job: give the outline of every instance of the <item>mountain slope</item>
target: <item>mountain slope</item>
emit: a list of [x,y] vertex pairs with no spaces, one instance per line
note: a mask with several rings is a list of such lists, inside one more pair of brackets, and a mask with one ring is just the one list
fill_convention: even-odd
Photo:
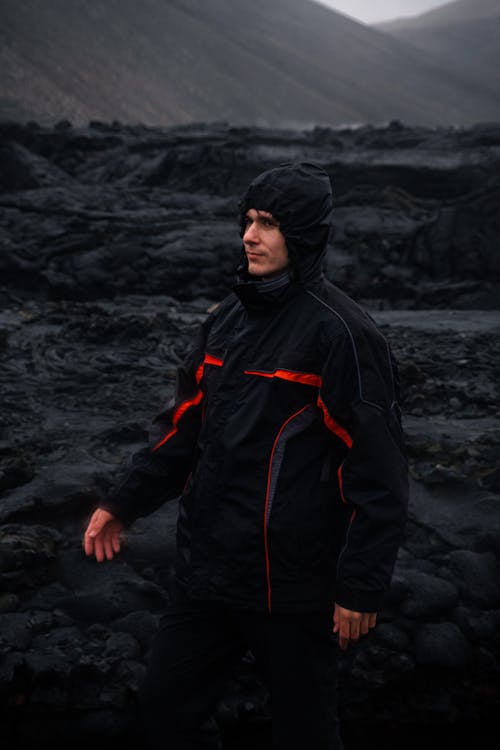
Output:
[[398,18],[394,20],[381,23],[376,25],[380,30],[395,31],[399,29],[410,29],[436,27],[444,27],[453,24],[496,18],[500,16],[500,0],[454,0],[417,16]]
[[457,74],[471,87],[479,87],[488,89],[494,97],[500,98],[500,0],[458,0],[417,17],[408,19],[400,19],[377,26],[399,41],[410,44],[433,60],[440,66]]
[[49,4],[31,0],[2,0],[0,7],[0,117],[27,118],[50,122],[66,117],[78,123],[93,119],[168,125],[196,121],[226,120],[237,124],[290,125],[335,124],[399,119],[418,124],[458,123],[469,124],[482,119],[500,119],[500,101],[487,86],[464,87],[462,79],[450,68],[442,72],[441,64],[388,34],[372,29],[308,0],[254,0],[250,6],[245,0],[101,0],[54,0]]

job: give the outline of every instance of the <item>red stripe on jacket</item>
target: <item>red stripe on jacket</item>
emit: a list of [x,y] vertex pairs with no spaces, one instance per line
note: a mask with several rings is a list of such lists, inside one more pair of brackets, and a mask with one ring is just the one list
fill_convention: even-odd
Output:
[[245,374],[258,376],[268,378],[277,378],[295,382],[320,388],[322,382],[321,377],[313,373],[307,373],[281,369],[277,369],[272,372],[260,371],[245,370]]
[[[154,447],[152,450],[155,451],[169,440],[178,430],[178,422],[186,412],[190,408],[199,404],[204,396],[200,389],[193,398],[182,402],[175,410],[172,421],[173,427]],[[218,366],[223,366],[223,360],[206,353],[203,361],[197,369],[195,377],[199,386],[203,377],[206,364]]]
[[348,432],[339,424],[334,419],[330,414],[320,395],[319,397],[318,395],[317,404],[322,411],[325,424],[329,430],[339,437],[347,446],[348,448],[352,448],[353,441]]

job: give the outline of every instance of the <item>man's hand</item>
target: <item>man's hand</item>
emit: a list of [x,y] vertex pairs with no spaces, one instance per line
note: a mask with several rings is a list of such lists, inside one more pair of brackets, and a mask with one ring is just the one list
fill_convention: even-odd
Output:
[[339,634],[339,642],[341,650],[345,650],[351,641],[357,641],[361,635],[367,634],[371,628],[375,627],[376,623],[377,613],[363,613],[346,609],[335,603],[334,618],[333,616],[334,624],[333,632]]
[[93,514],[84,535],[83,546],[87,556],[95,555],[97,561],[101,562],[105,559],[110,560],[119,552],[121,547],[120,540],[120,535],[124,528],[124,524],[107,511],[99,507]]

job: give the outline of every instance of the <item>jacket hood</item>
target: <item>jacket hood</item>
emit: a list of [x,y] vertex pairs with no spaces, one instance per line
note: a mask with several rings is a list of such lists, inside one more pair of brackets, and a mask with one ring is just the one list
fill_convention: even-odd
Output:
[[[321,267],[330,236],[333,207],[332,189],[329,176],[320,166],[306,162],[283,164],[260,174],[252,182],[240,202],[240,236],[244,235],[244,221],[247,211],[251,209],[268,211],[278,220],[287,245],[293,273],[302,282],[321,275]],[[246,271],[246,255],[241,270]]]

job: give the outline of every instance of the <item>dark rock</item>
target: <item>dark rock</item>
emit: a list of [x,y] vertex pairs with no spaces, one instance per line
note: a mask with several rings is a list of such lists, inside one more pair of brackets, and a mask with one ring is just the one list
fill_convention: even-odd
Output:
[[[325,273],[368,309],[388,339],[400,365],[402,403],[411,474],[410,514],[390,590],[384,598],[375,631],[340,656],[341,710],[356,727],[365,720],[389,724],[437,722],[448,729],[455,720],[485,721],[498,713],[500,647],[499,592],[500,528],[498,246],[498,156],[494,146],[498,125],[483,131],[392,127],[290,132],[221,126],[155,130],[94,123],[88,128],[0,125],[7,147],[5,189],[0,196],[0,329],[2,409],[0,415],[0,585],[0,637],[4,646],[0,668],[0,695],[14,736],[9,746],[53,748],[55,738],[71,748],[112,740],[132,732],[135,701],[156,629],[167,602],[175,546],[176,500],[139,520],[124,535],[122,552],[114,561],[101,563],[85,558],[80,541],[89,517],[127,467],[128,456],[146,443],[150,420],[172,396],[176,368],[188,351],[197,325],[232,285],[241,245],[237,225],[237,201],[250,176],[285,159],[311,158],[326,167],[333,180],[336,202],[333,248]],[[234,730],[269,720],[268,692],[257,673],[253,658],[241,662],[216,711],[221,724]]]
[[33,636],[30,621],[30,615],[23,613],[10,613],[0,615],[0,643],[2,648],[24,651],[29,647]]
[[0,694],[10,705],[17,706],[21,706],[26,702],[27,696],[24,681],[22,675],[25,669],[25,656],[22,652],[16,651],[12,651],[3,654],[0,664]]
[[458,604],[458,588],[451,583],[438,577],[409,570],[406,574],[405,580],[406,586],[406,596],[400,607],[401,613],[407,617],[419,620],[431,620],[447,614]]
[[414,659],[410,655],[398,653],[389,648],[377,645],[372,645],[360,650],[354,658],[352,668],[352,676],[354,680],[361,683],[370,690],[380,690],[394,680],[399,680],[402,674],[406,674],[413,671],[415,667]]
[[51,650],[38,650],[28,651],[25,655],[24,663],[31,677],[31,682],[38,681],[43,678],[47,678],[51,681],[66,680],[71,670],[71,658],[69,653],[60,649],[55,649]]
[[454,614],[454,618],[456,623],[467,638],[473,642],[487,642],[494,638],[495,634],[500,623],[500,611],[493,611],[479,612],[462,606],[457,608]]
[[148,611],[130,612],[122,618],[116,619],[112,624],[112,629],[117,632],[128,633],[134,637],[140,644],[142,649],[146,650],[151,644],[153,636],[157,629],[158,625],[158,618]]
[[415,642],[415,652],[417,663],[426,666],[453,668],[463,668],[467,663],[469,651],[467,641],[457,625],[445,622],[428,624],[423,625],[418,631]]
[[46,187],[66,185],[70,180],[69,176],[45,159],[15,143],[0,144],[0,191],[10,192],[37,189]]
[[9,587],[29,587],[38,584],[49,575],[49,566],[56,554],[57,545],[61,538],[60,534],[55,530],[40,525],[28,526],[17,524],[10,524],[0,527],[0,572],[2,576],[2,581]]
[[[126,293],[170,294],[185,301],[209,292],[213,300],[223,295],[232,283],[240,245],[234,219],[239,195],[252,175],[287,158],[314,158],[330,172],[336,188],[335,240],[336,256],[328,263],[333,277],[359,299],[416,307],[449,307],[463,297],[471,307],[497,308],[499,271],[496,258],[495,208],[499,193],[494,147],[487,147],[451,129],[440,137],[433,131],[421,130],[418,140],[398,153],[398,171],[394,172],[393,130],[366,131],[360,151],[360,134],[347,130],[335,132],[319,146],[315,132],[291,133],[215,127],[193,129],[189,136],[180,137],[176,129],[162,131],[138,129],[104,137],[92,129],[43,131],[43,137],[20,127],[8,129],[10,161],[15,165],[7,174],[21,175],[18,191],[4,202],[10,223],[25,225],[23,232],[9,232],[10,251],[0,261],[2,276],[20,289],[35,289],[65,299],[107,298]],[[263,160],[258,141],[274,143]],[[456,151],[462,148],[470,169],[457,161]],[[234,163],[235,136],[242,159]],[[122,192],[123,185],[135,186],[134,192]],[[432,168],[437,158],[442,158],[441,169]],[[15,187],[11,178],[5,177],[5,185]],[[148,184],[147,192],[137,188]]]
[[99,481],[99,471],[95,461],[92,461],[86,452],[77,447],[64,456],[60,455],[60,463],[57,475],[49,474],[45,471],[37,473],[32,481],[17,488],[10,493],[0,509],[0,519],[5,521],[9,519],[24,519],[32,517],[42,517],[44,521],[49,522],[63,514],[75,515],[97,501],[96,485]]
[[494,609],[500,607],[500,566],[492,553],[479,553],[468,550],[456,550],[449,554],[448,565],[442,567],[442,574],[447,576],[456,583],[465,602],[474,604],[486,609]]
[[140,649],[137,640],[128,633],[120,632],[116,632],[109,636],[106,641],[104,653],[104,657],[117,657],[121,660],[129,661],[137,658],[140,654]]
[[404,631],[395,624],[391,623],[380,623],[374,632],[375,640],[390,651],[403,652],[408,651],[410,646],[410,639]]
[[68,589],[56,581],[48,585],[39,587],[32,596],[27,599],[23,606],[29,611],[34,609],[43,610],[50,612],[54,611],[58,607],[60,602],[68,596]]
[[110,632],[110,628],[100,623],[96,622],[91,624],[86,631],[91,638],[95,638],[105,640],[109,636]]
[[29,464],[24,455],[21,451],[15,451],[11,449],[0,449],[0,492],[31,481],[34,475],[33,467]]
[[115,675],[115,677],[118,683],[129,692],[129,695],[137,696],[138,691],[146,673],[146,665],[142,662],[133,659],[129,659],[126,661],[120,658]]
[[67,587],[71,587],[75,592],[89,588],[94,589],[105,585],[111,581],[115,582],[140,581],[138,577],[127,563],[122,559],[116,560],[112,567],[105,564],[99,564],[95,560],[86,557],[82,548],[79,544],[78,547],[62,550],[57,557],[55,568],[58,581]]
[[83,641],[83,637],[79,628],[74,625],[69,627],[62,627],[56,628],[36,636],[33,645],[43,651],[55,649],[61,649],[65,650],[71,648],[76,649],[80,648]]
[[0,613],[10,612],[18,609],[20,603],[20,599],[16,594],[2,593],[0,596]]
[[80,622],[107,622],[124,616],[129,612],[149,608],[155,611],[163,608],[168,600],[163,590],[154,584],[138,578],[134,580],[109,580],[103,585],[86,589],[66,597],[59,602],[59,606],[74,619]]
[[44,611],[31,611],[29,613],[29,624],[30,628],[34,634],[37,634],[48,631],[59,624],[57,618],[51,613]]

